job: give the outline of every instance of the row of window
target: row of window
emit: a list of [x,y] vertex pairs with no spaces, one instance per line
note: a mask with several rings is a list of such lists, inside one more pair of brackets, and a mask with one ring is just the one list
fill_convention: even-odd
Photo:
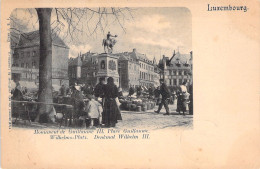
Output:
[[152,71],[154,70],[154,67],[143,63],[140,63],[140,68]]
[[170,86],[174,85],[181,85],[184,81],[189,82],[189,79],[178,79],[178,84],[177,83],[177,79],[169,79],[169,84]]
[[140,70],[140,79],[152,81],[153,79],[153,75],[152,75],[148,73],[142,72]]
[[[28,63],[21,63],[20,65],[17,63],[12,65],[15,67],[19,67],[26,68],[30,68],[30,64]],[[32,65],[32,68],[35,68],[36,67],[36,63],[34,60],[31,65]]]
[[178,75],[187,75],[188,73],[188,71],[183,70],[185,71],[179,70],[180,71],[172,70],[174,71],[169,70],[169,75],[177,75],[177,71],[178,73]]
[[15,57],[17,58],[21,57],[20,58],[33,56],[34,58],[36,55],[36,51],[31,51],[33,52],[27,51],[29,52],[23,52],[23,51],[19,53],[16,53]]
[[[132,65],[131,63],[129,63],[129,69],[136,70],[136,65],[135,64]],[[122,64],[122,66],[124,65]],[[134,66],[133,65],[134,65]]]

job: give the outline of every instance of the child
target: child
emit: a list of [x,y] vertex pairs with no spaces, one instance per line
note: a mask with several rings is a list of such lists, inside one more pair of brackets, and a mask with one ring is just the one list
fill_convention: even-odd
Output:
[[86,106],[85,109],[85,110],[88,114],[88,118],[89,117],[91,121],[90,123],[90,127],[91,129],[94,125],[94,120],[97,119],[98,119],[99,123],[99,125],[101,124],[101,120],[102,114],[103,111],[102,106],[99,102],[94,99],[92,95],[87,95],[87,97],[89,100],[89,101]]
[[182,105],[183,115],[185,116],[186,111],[188,110],[189,98],[190,94],[186,91],[182,92]]

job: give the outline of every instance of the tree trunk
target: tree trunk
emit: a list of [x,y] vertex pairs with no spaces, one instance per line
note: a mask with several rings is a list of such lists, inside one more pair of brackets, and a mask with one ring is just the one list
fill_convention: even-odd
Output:
[[[37,8],[36,10],[38,15],[39,23],[40,46],[40,51],[39,72],[39,87],[38,100],[39,102],[43,102],[48,104],[53,102],[52,89],[52,44],[51,29],[51,25],[50,23],[51,19],[51,15],[52,9],[50,8]],[[39,113],[36,119],[36,121],[41,122],[48,122],[49,117],[48,115],[50,112],[53,106],[44,104],[39,104],[39,108],[38,109]]]

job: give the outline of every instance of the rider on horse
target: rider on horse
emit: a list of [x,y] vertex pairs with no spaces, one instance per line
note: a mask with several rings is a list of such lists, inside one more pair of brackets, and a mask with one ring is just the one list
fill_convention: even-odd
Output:
[[107,40],[111,41],[112,40],[111,37],[117,37],[117,35],[114,36],[110,34],[110,30],[107,35]]
[[109,53],[112,53],[113,49],[114,44],[115,46],[116,40],[111,38],[112,37],[117,37],[117,35],[114,36],[109,33],[111,32],[108,32],[107,37],[107,39],[103,39],[103,43],[102,44],[104,47],[105,53],[106,51],[105,47],[106,48],[107,47]]

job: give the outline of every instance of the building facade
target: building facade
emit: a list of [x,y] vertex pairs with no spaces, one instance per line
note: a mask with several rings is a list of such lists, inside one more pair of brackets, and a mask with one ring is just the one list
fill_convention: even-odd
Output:
[[[107,54],[110,58],[114,58],[116,63],[115,67],[118,72],[119,78],[117,80],[117,73],[111,74],[111,76],[115,75],[115,83],[123,89],[127,89],[131,86],[135,87],[140,85],[148,87],[151,86],[159,86],[160,71],[155,59],[153,61],[148,59],[145,54],[139,54],[134,48],[132,52],[127,52],[112,54]],[[109,70],[109,64],[110,63],[106,62],[102,65],[100,58],[105,54],[100,54],[88,52],[84,54],[80,54],[77,58],[70,59],[69,66],[69,72],[70,82],[75,83],[87,84],[93,86],[95,86],[98,82],[98,78],[102,76],[101,70],[103,65],[105,66],[103,70],[107,69],[107,74],[114,70]],[[81,75],[77,75],[80,71]]]
[[89,52],[82,54],[81,53],[75,58],[70,58],[69,61],[69,73],[70,85],[77,83],[90,85],[91,86],[95,86],[98,82],[97,74],[99,69],[98,68],[98,58],[97,60],[98,54],[96,53],[91,53],[89,50]]
[[[40,40],[39,31],[32,31],[34,32],[24,33],[20,35],[19,42],[13,50],[12,67],[12,79],[16,81],[33,81],[38,84],[39,80],[39,72],[40,50]],[[52,51],[52,82],[53,86],[60,86],[64,84],[68,85],[69,81],[68,74],[68,67],[69,47],[57,36],[53,34]]]
[[164,56],[163,57],[160,61],[160,64],[164,65],[164,70],[162,75],[161,73],[161,79],[164,76],[165,81],[168,86],[173,86],[175,87],[180,85],[185,81],[191,84],[192,82],[193,77],[192,74],[192,65],[193,67],[192,60],[192,54],[181,54],[179,51],[167,66],[166,62],[170,59],[169,58]]
[[130,87],[130,85],[133,86],[139,86],[139,85],[148,87],[151,86],[158,86],[159,84],[159,73],[158,69],[159,69],[155,60],[155,58],[153,61],[147,58],[148,57],[144,54],[139,53],[136,49],[132,49],[134,50],[131,52],[126,52],[117,54],[120,55],[119,60],[120,68],[119,75],[120,73],[122,88],[126,89]]
[[124,53],[117,54],[119,55],[118,65],[119,63],[119,81],[120,85],[123,89],[127,89],[131,86],[135,87],[138,86],[139,86],[139,65],[138,60],[134,57],[133,57],[126,52]]

